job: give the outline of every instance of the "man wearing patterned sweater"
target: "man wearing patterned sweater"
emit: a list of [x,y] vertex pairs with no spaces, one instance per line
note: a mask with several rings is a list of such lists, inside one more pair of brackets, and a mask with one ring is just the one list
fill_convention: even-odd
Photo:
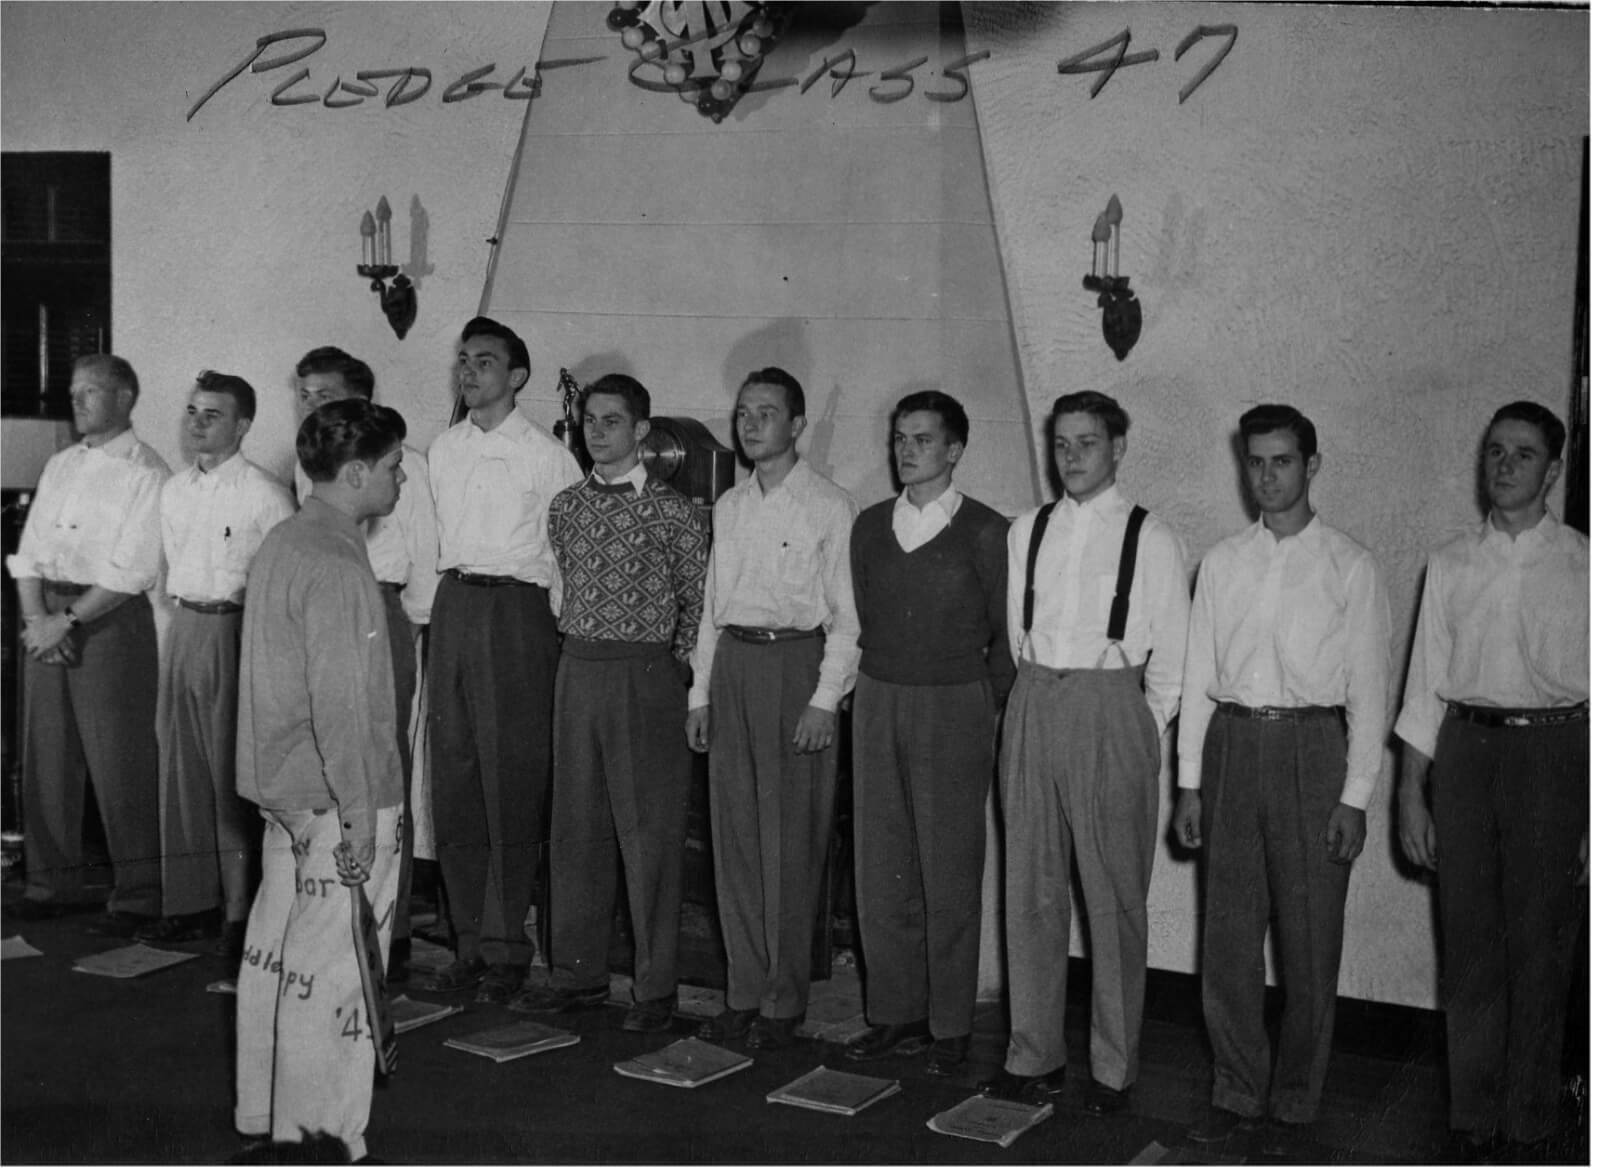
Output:
[[995,719],[1016,674],[1007,641],[1007,519],[954,489],[951,478],[968,440],[969,424],[960,402],[939,391],[922,391],[901,399],[892,416],[892,446],[902,494],[863,511],[852,531],[850,552],[862,654],[854,707],[855,852],[869,1020],[874,1030],[846,1052],[852,1062],[927,1051],[927,1070],[936,1075],[955,1074],[967,1056],[977,985],[986,804],[994,774]]
[[686,685],[702,608],[707,552],[706,524],[691,501],[646,472],[637,450],[650,428],[650,393],[626,375],[606,375],[584,390],[578,407],[594,468],[586,480],[555,495],[548,527],[565,589],[558,626],[564,637],[556,682],[551,843],[552,968],[550,986],[527,990],[513,1002],[513,1010],[545,1014],[601,1005],[608,995],[607,950],[614,902],[617,855],[621,854],[635,941],[634,1005],[622,1023],[625,1030],[650,1033],[668,1028],[676,1004],[678,923],[690,758],[680,734],[686,717]]

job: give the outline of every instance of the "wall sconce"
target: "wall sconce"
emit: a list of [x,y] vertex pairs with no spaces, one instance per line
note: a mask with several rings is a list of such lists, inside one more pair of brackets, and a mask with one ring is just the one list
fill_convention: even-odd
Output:
[[[381,308],[398,338],[403,339],[415,320],[417,311],[416,292],[409,279],[392,263],[391,210],[386,198],[381,196],[375,210],[364,212],[360,225],[362,244],[362,262],[358,267],[358,274],[371,280],[370,290],[378,294]],[[392,285],[385,285],[387,279],[392,279]]]
[[1123,360],[1138,340],[1142,325],[1142,310],[1126,276],[1120,276],[1120,226],[1122,219],[1122,207],[1117,196],[1113,195],[1104,211],[1097,218],[1091,234],[1093,251],[1092,272],[1083,278],[1083,288],[1099,293],[1098,305],[1103,309],[1102,327],[1104,338],[1119,361]]

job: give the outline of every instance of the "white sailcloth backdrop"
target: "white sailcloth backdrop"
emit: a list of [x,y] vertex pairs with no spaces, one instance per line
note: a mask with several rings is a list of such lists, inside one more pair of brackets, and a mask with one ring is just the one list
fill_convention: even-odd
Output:
[[[792,371],[806,389],[810,423],[801,451],[865,506],[893,493],[887,455],[888,411],[907,392],[937,387],[960,398],[972,419],[972,440],[958,477],[965,490],[1011,516],[1038,502],[1035,453],[1017,361],[972,97],[936,101],[928,92],[961,96],[965,86],[940,72],[967,53],[959,24],[941,25],[938,4],[805,5],[758,75],[762,81],[793,76],[798,84],[745,97],[717,124],[673,94],[649,92],[627,78],[636,56],[606,24],[607,3],[553,4],[540,60],[585,62],[545,69],[541,96],[531,103],[483,308],[524,335],[533,359],[522,411],[548,429],[561,415],[557,373],[565,366],[583,383],[611,370],[636,376],[652,391],[655,413],[700,418],[725,442],[733,395],[746,371],[773,363]],[[650,19],[720,22],[746,6],[737,4],[651,5]],[[801,86],[832,59],[853,52],[817,81]],[[903,81],[882,76],[921,58]],[[646,65],[638,76],[661,82],[661,69]]]

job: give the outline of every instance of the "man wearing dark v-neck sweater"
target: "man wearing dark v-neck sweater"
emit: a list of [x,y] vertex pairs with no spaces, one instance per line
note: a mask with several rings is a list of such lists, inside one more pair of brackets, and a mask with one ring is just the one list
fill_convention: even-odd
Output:
[[858,909],[866,966],[866,1014],[873,1031],[846,1052],[853,1062],[926,1051],[929,1073],[954,1074],[967,1057],[977,983],[986,803],[993,776],[995,719],[1016,673],[1006,637],[1007,521],[992,509],[954,489],[951,477],[968,441],[968,418],[959,402],[940,391],[922,391],[901,399],[891,418],[894,461],[903,493],[863,511],[851,532],[851,563],[863,652],[854,703],[854,816]]

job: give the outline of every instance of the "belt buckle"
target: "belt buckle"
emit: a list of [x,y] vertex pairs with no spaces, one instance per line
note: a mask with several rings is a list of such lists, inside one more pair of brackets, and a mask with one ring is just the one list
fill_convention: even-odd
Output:
[[1510,727],[1530,727],[1534,725],[1533,719],[1525,715],[1511,715],[1505,717],[1504,724]]
[[772,644],[777,642],[777,634],[774,630],[766,628],[752,630],[752,634],[760,644]]

